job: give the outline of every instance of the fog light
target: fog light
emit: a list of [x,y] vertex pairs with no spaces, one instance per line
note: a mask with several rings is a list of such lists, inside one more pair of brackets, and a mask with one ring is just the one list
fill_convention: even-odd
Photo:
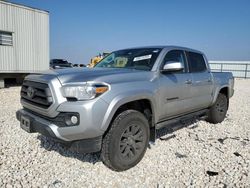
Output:
[[71,120],[72,124],[76,124],[78,121],[78,120],[77,116],[71,116]]
[[74,126],[79,125],[80,121],[80,117],[78,113],[66,113],[64,118],[65,122],[66,125],[69,126]]

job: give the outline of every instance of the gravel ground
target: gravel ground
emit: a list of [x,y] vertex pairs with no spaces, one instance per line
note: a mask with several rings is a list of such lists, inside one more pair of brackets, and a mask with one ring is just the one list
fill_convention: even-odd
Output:
[[147,151],[142,161],[135,167],[127,171],[118,173],[110,170],[105,166],[101,162],[98,154],[79,154],[66,150],[58,144],[38,134],[28,134],[19,128],[19,123],[15,118],[15,112],[21,107],[19,101],[19,95],[20,87],[13,87],[5,89],[0,89],[0,180],[0,187],[188,187],[250,187],[250,80],[236,80],[235,87],[235,94],[230,103],[229,111],[227,117],[223,123],[215,125],[210,124],[203,121],[195,123],[187,127],[177,131],[170,135],[165,135],[156,141]]

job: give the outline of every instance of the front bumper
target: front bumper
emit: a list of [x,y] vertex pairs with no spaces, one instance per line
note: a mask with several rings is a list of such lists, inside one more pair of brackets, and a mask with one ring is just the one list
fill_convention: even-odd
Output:
[[[30,117],[34,119],[41,124],[46,124],[52,131],[56,137],[62,140],[66,141],[70,141],[93,138],[100,136],[104,134],[104,130],[101,129],[102,122],[105,114],[108,108],[108,104],[100,98],[87,101],[78,101],[70,102],[66,101],[57,106],[55,113],[58,115],[51,117],[51,116],[40,113],[40,111],[36,111],[31,108],[25,107],[19,112]],[[79,125],[75,126],[62,126],[57,123],[49,120],[53,119],[61,119],[58,117],[64,114],[68,113],[74,113],[79,115]]]
[[[100,151],[102,142],[102,135],[101,135],[94,137],[82,139],[68,140],[62,137],[59,133],[58,129],[65,129],[59,127],[47,120],[31,113],[26,110],[22,109],[16,112],[16,116],[17,120],[21,122],[23,118],[28,119],[29,121],[29,130],[26,132],[33,133],[37,132],[39,133],[46,136],[51,138],[59,142],[64,144],[73,150],[82,153],[90,153]],[[76,127],[70,127],[68,128],[73,129],[78,126],[74,126]]]

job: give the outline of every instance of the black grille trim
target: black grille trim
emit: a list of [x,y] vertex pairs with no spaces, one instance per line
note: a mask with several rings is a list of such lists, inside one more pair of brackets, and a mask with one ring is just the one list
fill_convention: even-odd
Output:
[[[53,101],[52,95],[50,90],[48,84],[36,82],[32,81],[24,80],[21,90],[21,100],[32,105],[40,107],[46,109],[50,107],[52,105]],[[32,87],[35,91],[35,92],[33,97],[29,97],[27,93],[29,91],[27,91],[29,87]]]
[[75,126],[79,125],[80,121],[80,117],[79,113],[73,112],[60,112],[56,117],[52,118],[45,116],[30,110],[26,108],[23,109],[30,113],[34,115],[44,119],[48,121],[52,124],[54,124],[58,126],[59,127],[68,127],[70,126],[66,124],[66,120],[67,116],[74,115],[78,117],[79,121],[77,124],[71,126]]

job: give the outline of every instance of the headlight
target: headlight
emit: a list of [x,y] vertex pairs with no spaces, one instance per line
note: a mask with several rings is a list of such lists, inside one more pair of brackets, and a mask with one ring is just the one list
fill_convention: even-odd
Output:
[[102,94],[107,91],[108,91],[108,86],[103,84],[89,84],[87,83],[83,85],[67,85],[62,87],[62,95],[67,98],[74,98],[78,100],[87,100],[92,99]]

